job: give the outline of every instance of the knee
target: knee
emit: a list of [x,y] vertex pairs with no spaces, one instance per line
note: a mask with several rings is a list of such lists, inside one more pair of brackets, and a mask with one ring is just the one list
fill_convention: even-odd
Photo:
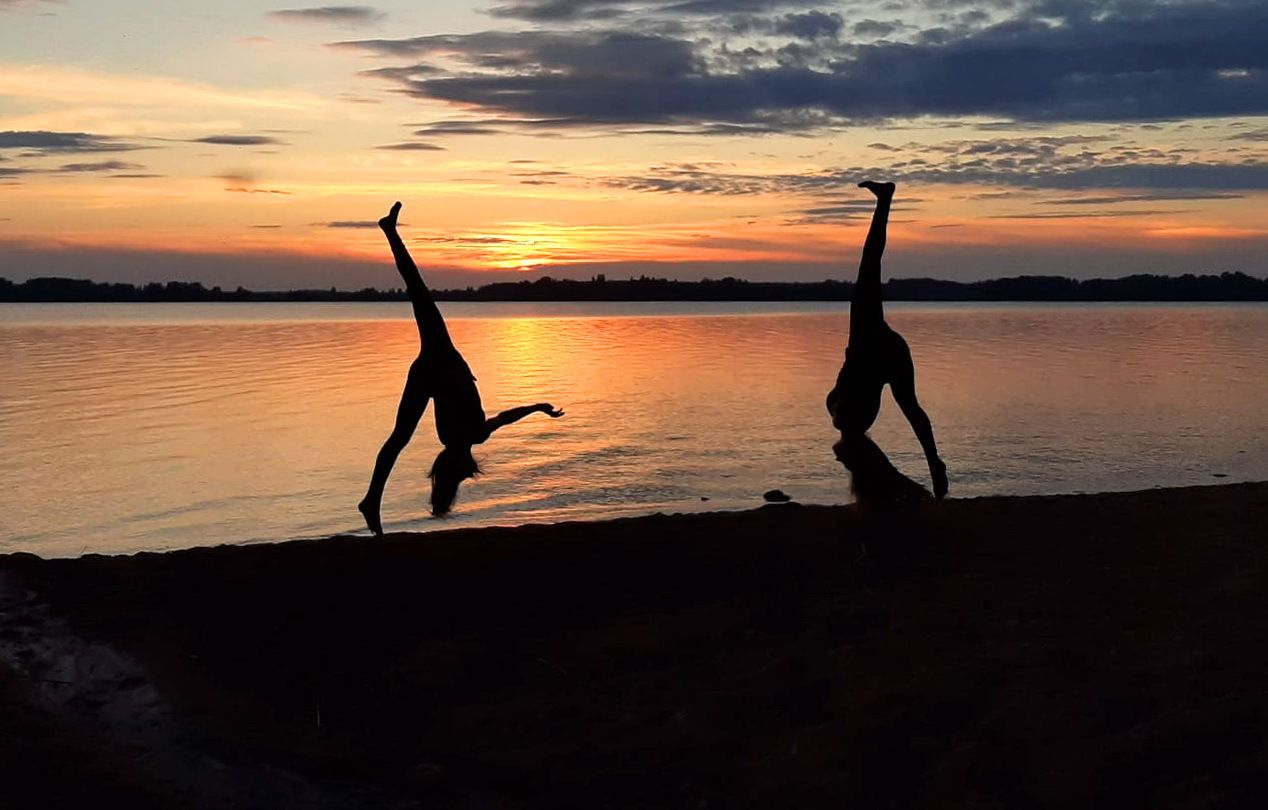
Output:
[[407,431],[398,427],[392,431],[384,442],[380,452],[384,453],[399,453],[407,444],[411,434]]
[[910,422],[914,424],[918,423],[929,424],[928,416],[914,395],[908,395],[901,398],[896,397],[900,409]]

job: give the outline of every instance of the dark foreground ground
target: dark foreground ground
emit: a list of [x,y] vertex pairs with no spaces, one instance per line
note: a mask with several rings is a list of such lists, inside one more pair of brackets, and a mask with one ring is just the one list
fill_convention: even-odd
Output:
[[156,555],[47,561],[24,555],[0,559],[0,806],[154,806],[578,808],[881,807],[1268,807],[1268,483],[1126,494],[947,501],[900,514],[792,505],[749,512],[219,548]]

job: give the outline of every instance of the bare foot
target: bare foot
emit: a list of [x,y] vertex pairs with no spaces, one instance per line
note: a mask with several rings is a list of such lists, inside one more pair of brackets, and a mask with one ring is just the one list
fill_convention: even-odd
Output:
[[367,499],[359,503],[357,507],[358,511],[362,514],[368,528],[377,536],[382,536],[384,532],[382,527],[380,514],[378,508],[372,504]]
[[378,221],[379,227],[386,231],[392,230],[396,230],[399,213],[402,207],[402,203],[398,201],[393,204],[388,215],[382,218]]
[[931,464],[931,473],[934,493],[936,497],[940,499],[946,496],[949,486],[946,470],[946,465],[941,460],[937,460],[935,463]]
[[888,182],[865,181],[858,183],[859,187],[869,189],[878,199],[892,199],[896,187],[893,182]]

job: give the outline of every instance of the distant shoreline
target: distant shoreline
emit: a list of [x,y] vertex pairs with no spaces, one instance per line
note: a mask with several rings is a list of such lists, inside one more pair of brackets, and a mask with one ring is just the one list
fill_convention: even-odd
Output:
[[[1025,276],[969,282],[928,279],[891,279],[885,283],[884,297],[890,301],[959,302],[1268,302],[1268,281],[1235,271],[1217,275],[1181,276],[1134,275],[1116,279],[1079,280],[1053,276]],[[476,288],[434,290],[436,300],[480,302],[775,302],[850,301],[854,283],[835,280],[815,282],[754,282],[731,278],[682,281],[645,277],[612,280],[600,275],[588,280],[555,279],[547,276],[531,281],[493,283]],[[99,283],[84,279],[36,278],[18,284],[0,277],[0,303],[171,302],[355,302],[408,300],[402,289],[252,291],[241,287],[229,291],[195,282],[172,281],[142,285]]]

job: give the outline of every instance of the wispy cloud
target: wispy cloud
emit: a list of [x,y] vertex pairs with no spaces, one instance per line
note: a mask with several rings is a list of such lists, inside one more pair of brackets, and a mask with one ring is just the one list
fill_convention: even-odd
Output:
[[444,151],[446,147],[424,142],[404,142],[400,143],[382,145],[375,147],[375,149],[401,151]]
[[1126,194],[1111,196],[1098,196],[1070,197],[1037,201],[1037,204],[1053,206],[1082,206],[1128,204],[1142,202],[1240,199],[1246,195],[1238,193],[1188,191],[1184,192],[1156,192],[1141,194]]
[[521,19],[536,22],[552,22],[602,20],[632,15],[641,12],[655,11],[686,15],[702,15],[765,12],[781,8],[797,8],[821,4],[821,0],[517,0],[491,8],[492,16]]
[[0,149],[26,149],[41,154],[106,152],[128,151],[147,148],[140,144],[109,136],[80,132],[22,131],[0,131]]
[[145,169],[144,165],[113,160],[106,161],[70,163],[61,165],[56,171],[60,173],[86,173],[136,171]]
[[[1033,137],[949,141],[931,144],[911,143],[898,146],[875,144],[887,159],[868,165],[841,166],[798,173],[744,173],[713,164],[671,163],[656,165],[644,173],[596,178],[600,185],[637,192],[726,196],[795,195],[824,196],[851,189],[861,178],[880,177],[921,185],[994,186],[1053,191],[1099,191],[1095,197],[1067,197],[1056,204],[1111,205],[1119,202],[1234,199],[1246,192],[1268,191],[1268,155],[1228,161],[1200,160],[1184,149],[1160,149],[1119,142],[1108,136],[1037,136]],[[1104,193],[1111,189],[1122,190],[1110,195]]]
[[282,145],[287,143],[271,136],[257,135],[237,135],[223,134],[221,135],[211,135],[193,139],[189,142],[218,145],[243,146]]
[[239,193],[262,194],[288,195],[292,192],[279,189],[258,187],[261,180],[260,175],[256,172],[248,170],[227,171],[214,177],[225,182],[225,191]]
[[384,13],[372,7],[366,6],[325,6],[317,7],[277,10],[268,13],[270,17],[283,21],[310,23],[325,23],[351,27],[367,25],[378,21],[386,17]]

